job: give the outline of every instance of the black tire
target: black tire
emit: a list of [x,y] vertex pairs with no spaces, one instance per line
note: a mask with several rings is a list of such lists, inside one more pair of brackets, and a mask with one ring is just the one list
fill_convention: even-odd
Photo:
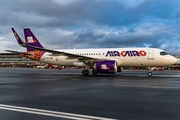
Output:
[[151,77],[152,76],[152,72],[148,72],[148,76]]
[[82,75],[86,76],[89,75],[89,71],[87,70],[83,70],[82,73]]
[[92,71],[93,75],[97,75],[97,71],[93,69]]

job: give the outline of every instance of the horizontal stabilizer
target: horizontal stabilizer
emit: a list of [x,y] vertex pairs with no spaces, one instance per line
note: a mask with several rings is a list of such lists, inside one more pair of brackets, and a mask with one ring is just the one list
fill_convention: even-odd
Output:
[[25,52],[21,52],[10,50],[5,50],[5,51],[18,54],[31,55],[33,54],[29,54]]

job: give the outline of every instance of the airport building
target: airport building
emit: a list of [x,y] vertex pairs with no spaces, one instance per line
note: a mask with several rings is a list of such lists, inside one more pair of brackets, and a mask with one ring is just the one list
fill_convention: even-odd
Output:
[[17,66],[22,67],[32,67],[41,63],[38,62],[36,61],[33,61],[24,57],[23,58],[20,54],[14,53],[0,53],[0,67],[19,67]]

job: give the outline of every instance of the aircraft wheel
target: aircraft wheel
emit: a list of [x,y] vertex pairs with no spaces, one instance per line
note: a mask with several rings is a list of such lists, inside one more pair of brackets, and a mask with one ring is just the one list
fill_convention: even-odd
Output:
[[93,75],[97,75],[97,71],[93,69],[92,71]]
[[152,76],[152,72],[148,72],[148,76],[152,77],[150,76]]
[[83,69],[82,74],[85,76],[89,75],[89,71],[88,70],[84,70]]

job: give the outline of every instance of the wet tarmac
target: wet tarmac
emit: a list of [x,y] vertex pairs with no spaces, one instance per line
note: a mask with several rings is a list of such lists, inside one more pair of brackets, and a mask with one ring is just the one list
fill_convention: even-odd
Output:
[[81,70],[72,70],[68,69],[64,70],[48,69],[22,68],[0,68],[0,120],[49,120],[69,120],[73,119],[80,120],[88,120],[93,119],[97,120],[101,119],[105,120],[106,119],[135,120],[144,119],[148,120],[155,119],[163,119],[171,120],[180,118],[180,71],[153,71],[153,77],[147,77],[147,71],[126,71],[113,75],[100,75],[96,76],[92,75],[86,76],[81,76]]

